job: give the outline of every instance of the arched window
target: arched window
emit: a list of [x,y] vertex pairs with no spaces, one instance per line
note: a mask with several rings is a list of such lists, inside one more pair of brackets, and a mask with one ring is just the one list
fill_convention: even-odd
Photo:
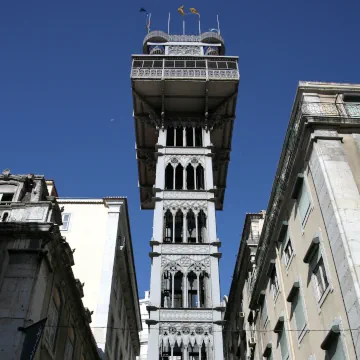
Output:
[[198,299],[197,284],[197,278],[196,274],[192,271],[188,274],[187,278],[188,284],[187,289],[188,307],[191,308],[196,308],[197,306]]
[[161,307],[166,308],[170,308],[171,306],[171,282],[172,280],[170,271],[166,270],[164,270],[162,278],[162,283],[161,302]]
[[191,345],[193,344],[189,344],[188,348],[189,350],[189,358],[190,360],[194,359],[199,360],[207,360],[207,351],[204,343],[202,343],[202,345],[197,344]]
[[203,210],[200,210],[199,214],[198,215],[198,238],[200,243],[205,243],[207,240],[206,233],[207,235],[206,222],[206,216]]
[[198,165],[196,169],[196,186],[197,190],[203,190],[205,189],[204,178],[204,170],[202,166],[203,165]]
[[173,216],[170,210],[167,210],[164,216],[164,242],[166,243],[170,243],[172,242],[173,234]]
[[188,307],[190,308],[201,307],[205,307],[206,303],[205,301],[206,297],[205,290],[205,284],[204,279],[207,275],[203,272],[199,273],[195,273],[194,271],[189,271],[187,279],[187,289]]
[[195,130],[195,146],[197,147],[201,147],[203,146],[202,137],[202,128],[196,127]]
[[183,215],[181,211],[182,210],[178,210],[175,217],[175,243],[181,243],[183,240]]
[[175,189],[179,190],[183,189],[183,172],[184,170],[181,164],[178,164],[175,170]]
[[187,214],[187,242],[190,243],[195,243],[196,241],[196,229],[195,216],[194,212],[190,209]]
[[175,138],[175,133],[174,135],[175,129],[173,127],[169,127],[167,128],[167,132],[166,145],[169,146],[174,146],[175,142],[174,144]]
[[168,164],[165,170],[165,190],[173,190],[174,188],[174,183],[173,185],[174,179],[174,170],[172,165],[170,164]]
[[194,170],[193,166],[189,164],[186,169],[186,173],[187,189],[190,190],[194,190],[195,188]]
[[161,306],[165,308],[179,308],[183,307],[183,275],[180,271],[172,272],[168,270],[164,270],[162,280]]
[[56,342],[56,338],[57,336],[61,313],[61,299],[60,294],[57,288],[54,288],[51,299],[47,316],[47,322],[44,333],[44,337],[51,349],[54,350]]
[[176,146],[178,147],[183,146],[183,128],[181,127],[179,127],[175,129],[176,131]]
[[182,308],[183,306],[183,274],[179,271],[175,274],[174,279],[174,308]]
[[194,145],[194,128],[192,127],[186,127],[186,146],[189,147],[193,147]]

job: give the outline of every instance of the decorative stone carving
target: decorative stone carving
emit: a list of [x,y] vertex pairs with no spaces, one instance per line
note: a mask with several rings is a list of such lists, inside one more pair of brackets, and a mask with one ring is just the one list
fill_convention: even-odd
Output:
[[[166,346],[175,344],[175,342],[180,346],[188,347],[188,345],[194,346],[196,344],[201,346],[203,343],[207,348],[212,348],[213,344],[212,325],[208,323],[198,322],[192,322],[185,325],[187,326],[182,326],[181,323],[177,323],[161,322],[159,329],[160,345]],[[207,322],[212,319],[212,316]],[[161,312],[160,315],[161,318]]]
[[7,180],[10,176],[11,173],[9,169],[8,168],[4,170],[3,169],[2,175],[3,175],[5,180]]
[[213,317],[213,313],[212,311],[204,310],[189,310],[183,309],[185,310],[165,309],[161,309],[160,312],[160,321],[181,321],[179,320],[186,321],[211,321]]
[[196,167],[199,163],[200,164],[205,168],[204,157],[200,155],[165,155],[164,159],[165,161],[165,165],[166,167],[169,163],[178,165],[176,164],[180,163],[185,169],[189,163],[190,164]]
[[204,271],[209,273],[210,263],[211,265],[210,255],[187,255],[183,256],[175,255],[163,255],[161,258],[161,265],[164,270],[188,272],[193,271],[197,273]]
[[205,245],[188,245],[166,244],[162,244],[161,250],[162,254],[208,254],[210,251],[210,247]]
[[[175,200],[182,200],[183,203],[188,202],[189,204],[194,200],[200,200],[199,204],[203,199],[205,204],[207,200],[214,196],[213,195],[206,192],[201,191],[185,191],[187,192],[181,191],[164,191],[164,204],[170,202],[166,200],[168,199]],[[174,206],[178,206],[174,201]],[[180,203],[178,202],[177,202],[178,205]]]
[[206,215],[207,213],[207,201],[203,200],[204,201],[180,200],[165,200],[164,199],[163,204],[164,214],[169,208],[170,212],[172,209],[175,213],[179,208],[184,213],[191,209],[195,213],[199,212],[197,211],[203,210]]
[[169,46],[168,47],[168,55],[201,55],[201,48],[200,46],[188,45],[171,45]]
[[44,216],[45,208],[36,207],[34,208],[30,208],[27,216],[27,220],[31,221],[32,220],[42,220]]

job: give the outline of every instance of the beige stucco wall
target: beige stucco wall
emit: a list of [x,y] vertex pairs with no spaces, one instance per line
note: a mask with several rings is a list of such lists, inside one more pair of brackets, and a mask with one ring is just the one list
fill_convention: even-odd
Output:
[[[279,317],[285,314],[285,329],[287,333],[290,355],[296,359],[308,359],[312,354],[317,359],[325,359],[325,352],[319,347],[326,335],[328,330],[318,331],[330,328],[335,318],[340,318],[344,329],[348,329],[349,325],[340,288],[339,282],[322,214],[319,206],[317,194],[315,190],[311,170],[307,167],[304,173],[306,186],[311,196],[312,208],[307,221],[302,228],[298,212],[297,202],[293,200],[288,201],[287,208],[288,218],[283,218],[289,222],[288,231],[294,251],[294,256],[288,266],[285,265],[283,253],[283,244],[278,246],[276,253],[276,268],[280,283],[280,292],[277,298],[273,299],[270,289],[270,280],[267,284],[265,300],[267,304],[267,308],[270,324],[266,329],[273,329]],[[331,289],[323,302],[319,304],[315,295],[308,264],[304,263],[303,259],[313,238],[320,234],[321,241],[320,246],[323,256]],[[300,280],[300,290],[303,298],[308,331],[299,342],[297,332],[288,330],[296,330],[295,318],[291,313],[291,303],[286,301],[294,282]],[[263,346],[270,340],[273,345],[273,358],[280,358],[280,348],[277,341],[278,336],[273,332],[261,332],[263,329],[260,323],[261,315],[260,312],[256,322],[256,327],[259,331],[258,336],[258,358],[262,359]],[[349,330],[341,334],[349,360],[356,358]],[[247,296],[245,288],[243,295]]]

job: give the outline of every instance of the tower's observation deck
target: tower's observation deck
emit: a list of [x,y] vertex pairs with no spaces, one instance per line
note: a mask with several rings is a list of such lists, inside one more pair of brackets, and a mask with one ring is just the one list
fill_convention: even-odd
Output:
[[[143,44],[143,54],[133,55],[131,74],[137,149],[141,205],[142,209],[155,209],[156,191],[160,190],[154,188],[156,176],[156,163],[158,155],[158,130],[170,127],[198,127],[210,132],[211,145],[206,147],[211,149],[214,188],[207,191],[214,193],[216,209],[221,210],[223,205],[228,163],[230,158],[231,140],[237,97],[237,92],[239,80],[238,57],[225,56],[225,48],[223,38],[215,32],[206,32],[198,36],[188,35],[170,35],[161,31],[153,31],[146,35]],[[201,147],[197,147],[194,140],[192,153],[196,153]]]

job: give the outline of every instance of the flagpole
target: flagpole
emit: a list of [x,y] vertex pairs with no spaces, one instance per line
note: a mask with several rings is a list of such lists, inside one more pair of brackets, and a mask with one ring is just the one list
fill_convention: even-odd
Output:
[[170,34],[170,13],[169,11],[168,20],[168,34]]
[[219,21],[219,17],[217,14],[217,19],[218,29],[218,33],[220,36],[220,28]]
[[183,35],[185,35],[185,19],[183,19]]
[[201,35],[201,31],[200,20],[200,13],[198,16],[199,25],[198,23],[199,27],[199,35]]

